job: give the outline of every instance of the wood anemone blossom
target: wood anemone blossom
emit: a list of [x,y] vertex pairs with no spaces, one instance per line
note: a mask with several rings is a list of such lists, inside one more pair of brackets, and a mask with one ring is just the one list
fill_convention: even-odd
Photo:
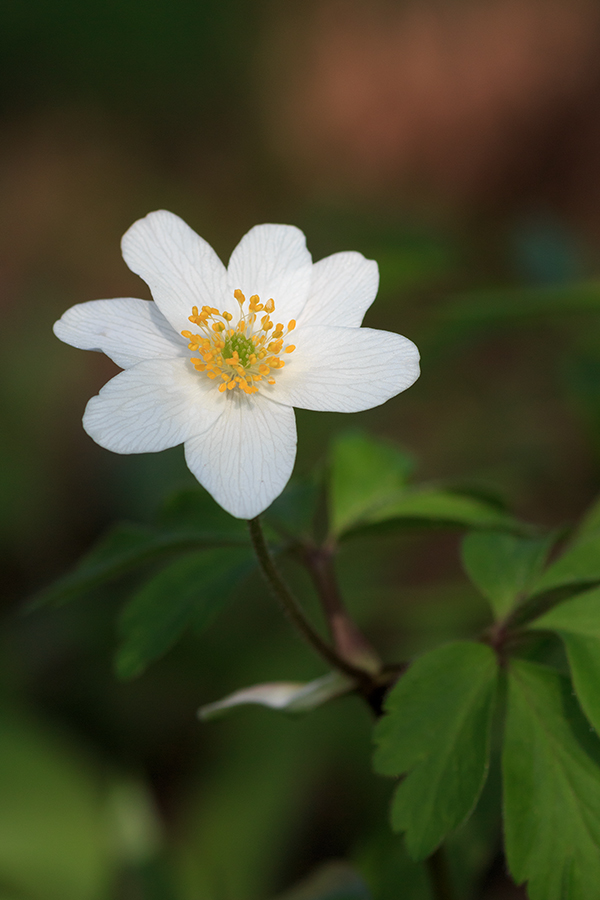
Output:
[[90,301],[70,308],[53,327],[59,339],[79,348],[104,352],[122,368],[87,405],[82,423],[87,433],[104,448],[123,454],[155,452],[184,443],[187,466],[217,502],[235,517],[251,519],[266,509],[284,488],[292,472],[296,453],[295,407],[322,411],[355,412],[378,406],[410,386],[419,375],[419,351],[409,339],[393,333],[359,327],[378,290],[378,265],[355,252],[337,253],[313,264],[303,233],[293,226],[269,224],[252,227],[234,250],[226,269],[212,248],[175,214],[156,210],[133,224],[121,240],[125,263],[149,285],[154,301],[129,298]]

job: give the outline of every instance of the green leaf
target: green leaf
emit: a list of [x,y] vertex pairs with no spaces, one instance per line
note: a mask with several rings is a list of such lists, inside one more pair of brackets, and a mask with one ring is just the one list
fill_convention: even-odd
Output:
[[391,493],[395,493],[404,486],[414,466],[413,458],[389,442],[375,440],[360,433],[352,432],[341,436],[334,444],[331,453],[331,464],[329,498],[329,509],[330,527],[333,534],[338,535],[364,519],[370,511],[384,503]]
[[196,548],[228,545],[233,546],[248,545],[247,527],[245,522],[235,519],[219,507],[205,491],[186,491],[175,495],[167,501],[161,514],[158,528],[128,523],[118,524],[99,540],[93,548],[80,561],[74,569],[32,598],[30,607],[37,608],[43,605],[61,605],[108,581],[115,579],[135,568],[160,557]]
[[592,532],[585,534],[579,539],[570,544],[559,558],[549,566],[533,586],[532,593],[539,594],[560,588],[600,582],[600,532]]
[[203,706],[199,711],[199,718],[205,721],[219,716],[228,711],[241,705],[256,704],[291,713],[300,713],[307,712],[330,700],[343,695],[354,689],[355,682],[340,672],[332,672],[324,676],[307,683],[289,682],[273,682],[256,685],[236,691],[219,701]]
[[586,537],[594,533],[600,532],[600,498],[598,498],[585,513],[575,533],[574,541],[577,541],[585,536]]
[[471,580],[489,602],[497,619],[503,619],[518,601],[527,594],[528,589],[540,573],[555,537],[551,535],[541,538],[528,538],[496,531],[470,532],[462,541],[462,563]]
[[119,628],[122,639],[116,658],[116,671],[121,678],[130,678],[142,673],[149,663],[163,655],[176,641],[189,624],[199,631],[204,629],[231,598],[239,581],[255,565],[252,553],[248,548],[217,548],[188,554],[168,565],[146,583],[125,606],[120,617]]
[[349,433],[333,444],[329,496],[329,513],[331,533],[338,537],[347,532],[355,533],[371,526],[385,526],[386,530],[417,523],[493,529],[524,530],[523,526],[492,503],[464,492],[436,487],[419,487],[407,488],[407,479],[414,465],[412,458],[391,444],[373,440],[360,434]]
[[152,530],[144,526],[125,523],[117,525],[101,538],[93,548],[80,561],[74,569],[34,596],[29,605],[34,609],[44,605],[58,606],[71,600],[102,583],[123,574],[131,568],[146,561],[159,551],[156,545],[156,537]]
[[408,773],[396,790],[392,811],[392,824],[395,830],[405,830],[407,849],[413,859],[422,859],[431,854],[448,833],[460,825],[473,809],[485,781],[488,766],[491,724],[497,680],[497,666],[493,651],[487,645],[471,642],[456,642],[431,651],[418,659],[401,678],[386,700],[386,714],[375,727],[376,751],[374,761],[375,771],[385,775],[400,775]]
[[384,524],[388,527],[406,527],[407,523],[421,522],[433,524],[486,529],[499,528],[513,530],[522,528],[514,519],[491,504],[473,497],[438,488],[418,488],[388,496],[385,502],[364,517],[364,525],[380,525]]
[[505,829],[506,854],[511,873],[518,884],[528,880],[528,896],[533,900],[596,900],[600,883],[600,770],[584,748],[583,740],[596,755],[599,742],[589,734],[589,728],[572,696],[569,681],[555,671],[529,662],[514,660],[509,669],[508,705],[503,755]]
[[186,534],[208,543],[248,543],[247,522],[233,517],[219,506],[206,491],[195,488],[177,492],[166,500],[159,515],[158,526],[161,532]]
[[581,705],[589,720],[596,730],[600,731],[600,588],[595,588],[571,599],[562,602],[530,625],[533,629],[549,629],[558,633],[565,643],[575,689]]
[[322,495],[322,488],[319,477],[295,478],[289,482],[282,494],[275,499],[264,515],[265,521],[273,526],[276,532],[286,535],[309,535],[313,529],[316,514]]

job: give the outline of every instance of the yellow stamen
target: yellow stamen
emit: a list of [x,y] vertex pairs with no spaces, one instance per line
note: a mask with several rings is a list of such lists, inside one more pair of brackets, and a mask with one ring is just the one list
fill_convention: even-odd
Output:
[[188,319],[198,327],[199,333],[186,330],[181,332],[191,351],[198,353],[200,357],[191,357],[192,364],[198,373],[203,373],[212,380],[219,379],[218,390],[222,393],[238,388],[248,396],[259,391],[258,385],[265,377],[270,385],[276,384],[275,374],[286,366],[279,355],[283,352],[290,354],[294,351],[295,345],[284,346],[285,336],[297,326],[295,320],[290,320],[287,329],[279,321],[275,326],[270,316],[275,312],[275,303],[272,297],[263,304],[257,294],[251,295],[248,301],[240,288],[233,292],[239,307],[239,317],[236,323],[232,313],[205,305],[199,310],[195,305]]

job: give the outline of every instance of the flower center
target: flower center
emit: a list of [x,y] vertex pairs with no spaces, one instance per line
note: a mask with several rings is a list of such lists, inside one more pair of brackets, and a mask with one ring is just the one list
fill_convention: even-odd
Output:
[[[190,350],[199,352],[200,356],[190,358],[194,368],[212,380],[220,379],[218,390],[222,392],[237,388],[247,394],[258,393],[258,383],[264,379],[271,385],[276,384],[275,373],[286,365],[280,357],[281,352],[292,353],[296,346],[289,344],[284,347],[285,338],[296,326],[295,320],[290,320],[286,330],[283,324],[274,324],[270,317],[276,308],[272,298],[263,305],[257,295],[251,296],[247,302],[242,290],[234,290],[234,296],[240,308],[238,323],[232,327],[233,315],[205,305],[200,311],[194,306],[189,320],[199,328],[199,334],[187,330],[180,332],[189,342],[188,346]],[[264,313],[257,323],[258,315]],[[248,301],[248,310],[243,309]]]

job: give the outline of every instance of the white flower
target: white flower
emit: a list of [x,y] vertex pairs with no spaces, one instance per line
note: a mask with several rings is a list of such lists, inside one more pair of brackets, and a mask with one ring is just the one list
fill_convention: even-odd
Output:
[[184,442],[187,466],[220,505],[235,517],[253,519],[282,492],[292,472],[296,451],[295,406],[312,410],[354,412],[377,406],[410,386],[419,375],[417,348],[410,340],[392,333],[360,327],[364,315],[374,299],[378,288],[378,265],[355,252],[336,253],[313,265],[302,231],[292,226],[268,224],[254,227],[240,240],[226,269],[212,248],[178,217],[166,211],[157,211],[136,222],[122,238],[122,254],[129,267],[149,284],[155,302],[129,298],[91,301],[71,307],[53,327],[57,337],[78,348],[103,351],[124,369],[88,402],[83,419],[84,430],[102,447],[123,454],[160,451]]

